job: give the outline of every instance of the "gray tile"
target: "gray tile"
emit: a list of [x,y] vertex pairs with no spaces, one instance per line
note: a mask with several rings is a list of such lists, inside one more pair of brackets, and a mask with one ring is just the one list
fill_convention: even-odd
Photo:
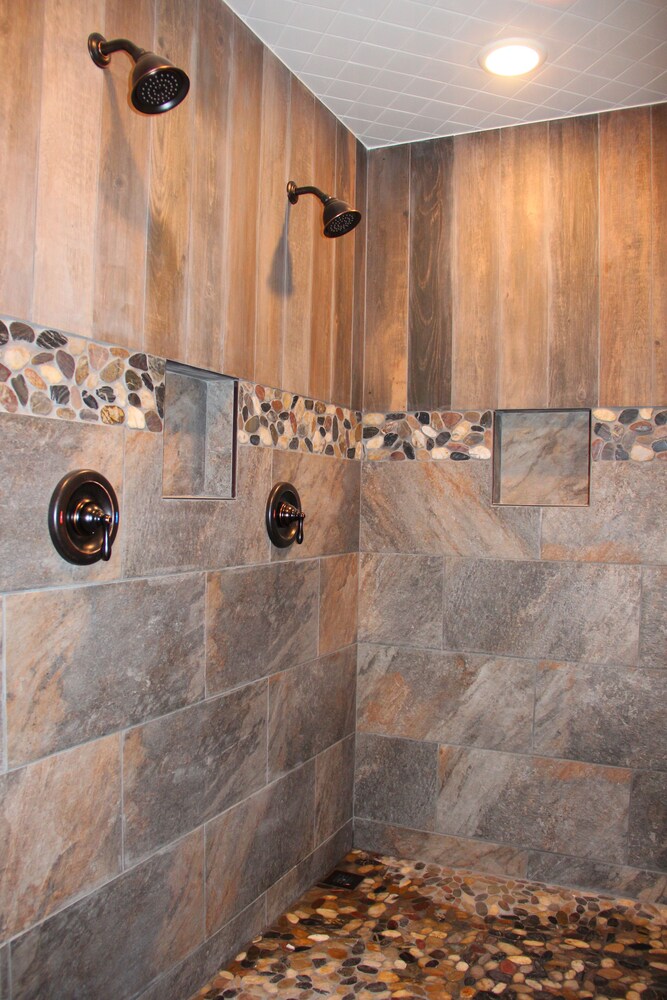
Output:
[[495,415],[494,438],[494,502],[505,504],[565,505],[588,505],[590,452],[590,410],[558,410],[530,411],[497,411]]
[[331,652],[356,642],[357,630],[358,576],[358,557],[357,552],[320,559],[319,654]]
[[352,735],[327,749],[316,758],[315,823],[315,840],[318,844],[331,837],[353,817],[355,750],[355,737]]
[[13,996],[22,1000],[60,1000],[64,997],[93,997],[97,1000],[114,1000],[135,995],[161,973],[180,961],[203,941],[203,867],[204,855],[202,830],[183,840],[14,940],[11,946]]
[[517,559],[539,558],[539,510],[491,507],[491,463],[484,461],[452,462],[448,460],[431,462],[363,463],[361,507],[361,551],[384,551]]
[[[4,599],[0,596],[0,690],[5,691],[5,661],[4,650],[5,646],[4,633]],[[0,774],[6,770],[7,766],[4,700],[4,696],[0,705]]]
[[138,576],[175,570],[210,569],[267,561],[269,557],[269,543],[264,522],[266,500],[271,487],[271,452],[266,448],[238,447],[238,487],[236,500],[209,500],[205,501],[162,499],[162,437],[148,433],[128,433],[126,446],[124,510],[120,515],[125,527],[126,546],[123,566],[126,576]]
[[273,779],[309,759],[355,731],[356,647],[352,646],[305,665],[294,667],[271,678],[269,686],[269,777]]
[[667,563],[667,533],[663,530],[667,517],[667,465],[663,462],[638,463],[633,461],[622,462],[592,462],[591,485],[591,507],[584,509],[553,509],[544,511],[542,521],[542,557],[548,559],[581,560],[597,562]]
[[0,841],[3,845],[3,856],[0,865],[0,940],[11,937],[66,905],[70,900],[113,878],[121,869],[121,804],[120,737],[116,735],[50,757],[0,777]]
[[309,455],[273,450],[273,481],[291,482],[297,489],[306,515],[303,545],[294,544],[286,549],[271,548],[271,559],[280,560],[354,552],[358,551],[359,527],[358,518],[361,462],[316,455]]
[[540,563],[482,560],[474,561],[446,560],[445,586],[444,647],[451,650],[475,650],[514,656],[603,663],[610,662],[634,664],[637,658],[639,624],[640,570],[630,566],[571,563]]
[[629,830],[629,847],[628,860],[629,864],[667,871],[667,772],[640,772],[633,775]]
[[639,664],[644,667],[667,669],[667,568],[649,568],[645,567],[642,572],[642,596],[639,653]]
[[442,648],[443,564],[439,557],[413,556],[363,553],[360,557],[359,582],[359,640],[366,641],[402,644],[423,647]]
[[10,949],[8,945],[0,947],[0,1000],[10,1000],[11,993],[10,990],[10,980],[9,957]]
[[667,876],[622,865],[609,865],[599,861],[535,852],[530,852],[528,866],[528,878],[549,884],[583,889],[641,899],[647,902],[662,902],[667,900]]
[[313,851],[315,768],[314,762],[310,762],[211,821],[206,827],[206,928],[209,935],[215,932]]
[[535,662],[471,654],[457,654],[395,646],[363,645],[359,646],[357,707],[357,726],[360,731],[427,741],[460,744],[521,752],[531,749],[533,715]]
[[[54,548],[48,529],[48,509],[53,490],[64,475],[74,470],[87,468],[99,471],[112,483],[120,500],[122,496],[123,444],[124,434],[117,428],[78,424],[0,413],[0,437],[2,444],[0,455],[0,592],[63,584],[96,582],[121,576],[121,549],[126,533],[125,513],[121,505],[119,530],[115,549],[109,562],[100,561],[88,566],[76,566],[65,561]],[[140,434],[136,437],[153,437],[149,434]]]
[[17,765],[175,709],[202,698],[204,682],[204,574],[54,591],[43,591],[16,595],[6,599],[7,726],[10,763]]
[[535,719],[535,751],[539,754],[634,768],[667,768],[667,673],[623,667],[583,665],[542,662],[537,673]]
[[434,744],[382,737],[369,734],[358,734],[356,745],[355,806],[355,815],[375,820],[422,830],[433,830],[435,825],[435,807],[437,792],[438,747]]
[[476,838],[601,860],[607,863],[625,862],[627,826],[631,771],[577,762],[567,762],[475,749],[441,747],[436,830],[450,835]]
[[263,787],[266,777],[267,683],[261,682],[188,708],[131,730],[125,735],[123,755],[125,830],[124,840],[126,864],[130,864],[185,833]]
[[165,399],[163,485],[164,495],[177,497],[201,495],[204,491],[206,459],[206,409],[207,383],[203,380],[168,368],[165,379]]
[[209,692],[218,692],[246,682],[272,674],[317,656],[319,567],[315,560],[293,564],[276,564],[229,570],[209,575],[207,598],[207,683]]
[[409,829],[356,817],[354,823],[354,848],[376,852],[399,858],[411,858],[452,868],[515,878],[526,878],[528,852],[515,847],[448,836],[440,834]]
[[292,903],[321,878],[333,870],[352,848],[353,836],[352,820],[335,833],[336,834],[322,844],[311,854],[275,883],[267,892],[267,919],[270,924],[286,911]]
[[181,1000],[194,994],[214,976],[220,968],[224,968],[255,936],[263,931],[267,926],[265,897],[263,896],[251,904],[175,967],[157,979],[148,989],[141,993],[137,1000]]

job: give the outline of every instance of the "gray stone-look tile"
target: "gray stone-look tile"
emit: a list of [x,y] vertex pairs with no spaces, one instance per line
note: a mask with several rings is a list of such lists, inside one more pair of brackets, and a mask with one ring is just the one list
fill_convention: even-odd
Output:
[[205,380],[167,369],[165,381],[165,398],[163,488],[165,496],[183,497],[201,495],[204,490],[206,460],[206,416],[207,384]]
[[653,568],[645,567],[642,572],[642,598],[640,631],[639,660],[640,666],[667,669],[667,568]]
[[593,462],[591,473],[591,504],[589,508],[575,509],[565,508],[544,510],[542,522],[542,557],[548,559],[581,560],[598,562],[667,563],[667,532],[663,529],[667,518],[667,463],[657,461],[645,463],[629,462]]
[[532,737],[535,662],[471,654],[457,654],[395,646],[362,645],[358,657],[357,727],[362,731],[426,741],[476,746],[520,752],[530,750]]
[[6,599],[7,728],[10,765],[16,765],[170,711],[202,698],[204,685],[204,575],[200,574],[55,591],[42,591],[12,596]]
[[328,840],[322,844],[310,855],[270,887],[267,892],[267,922],[270,923],[277,919],[305,891],[335,868],[338,864],[352,848],[353,840],[353,826],[351,820]]
[[271,678],[269,685],[269,777],[274,779],[314,756],[355,731],[356,648],[351,646],[305,665],[294,667]]
[[10,1000],[10,985],[9,962],[9,955],[10,949],[8,945],[0,947],[0,1000]]
[[66,905],[68,901],[111,879],[120,871],[121,823],[120,737],[115,735],[48,758],[0,777],[0,841],[3,845],[0,867],[0,940],[9,938]]
[[365,641],[401,644],[423,647],[442,648],[443,563],[441,558],[435,557],[363,553],[360,557],[359,606],[359,639]]
[[208,935],[214,933],[313,851],[315,765],[312,761],[235,806],[206,825],[206,926]]
[[356,552],[359,546],[359,520],[360,462],[322,456],[272,450],[273,464],[273,482],[283,481],[292,483],[298,491],[306,518],[304,526],[304,543],[300,546],[296,544],[282,550],[271,545],[271,559],[280,560]]
[[440,766],[436,829],[440,832],[463,837],[471,837],[601,860],[607,863],[625,862],[631,771],[577,762],[567,762],[475,749],[440,747]]
[[316,758],[315,825],[315,842],[320,843],[331,837],[353,817],[355,749],[355,737],[352,735],[327,749]]
[[193,569],[217,569],[226,566],[261,562],[269,559],[269,543],[264,521],[266,500],[271,487],[271,450],[245,446],[238,449],[237,500],[209,500],[205,501],[162,499],[162,436],[148,433],[128,433],[126,446],[124,510],[120,514],[124,524],[126,543],[123,567],[126,576],[142,576],[146,574]]
[[369,734],[358,734],[356,744],[355,804],[355,816],[422,830],[434,830],[438,773],[438,748],[436,744],[388,738]]
[[209,575],[207,598],[207,683],[209,692],[218,692],[252,680],[272,674],[317,657],[319,568],[316,560],[287,565],[279,564],[229,570]]
[[13,996],[22,1000],[61,1000],[65,997],[110,1000],[134,996],[157,976],[184,958],[204,940],[203,833],[199,830],[16,939],[11,946]]
[[635,664],[637,659],[640,605],[640,569],[631,566],[446,559],[445,574],[444,649],[482,651],[513,656],[605,663],[609,662]]
[[354,822],[354,848],[387,854],[399,858],[413,858],[447,867],[509,877],[526,878],[528,852],[511,846],[497,844],[408,829],[357,817]]
[[599,861],[535,852],[530,852],[528,864],[528,878],[553,885],[557,885],[638,898],[648,902],[667,902],[667,876],[622,865],[609,865]]
[[266,775],[267,682],[263,681],[185,709],[131,730],[125,735],[123,752],[125,831],[124,841],[126,864],[130,864],[185,833],[263,787]]
[[[121,551],[126,533],[125,512],[121,506],[119,531],[111,559],[84,566],[71,565],[57,553],[50,538],[48,526],[48,511],[52,492],[65,474],[77,469],[92,469],[100,472],[112,483],[120,502],[122,497],[123,433],[116,428],[78,424],[0,413],[0,438],[2,445],[0,456],[0,592],[63,584],[96,582],[121,576]],[[139,434],[135,436],[150,438],[151,434]]]
[[484,461],[453,462],[449,461],[363,463],[360,542],[362,551],[405,552],[487,558],[529,559],[539,557],[539,510],[527,508],[500,508],[491,506],[491,463]]
[[195,994],[198,989],[209,981],[217,972],[233,959],[236,954],[267,926],[265,897],[263,896],[251,904],[174,968],[158,978],[137,1000],[182,1000]]
[[[5,661],[4,650],[5,646],[4,633],[4,599],[0,596],[0,690],[5,691],[5,669],[4,665]],[[7,767],[7,762],[5,730],[5,716],[3,700],[0,701],[0,773],[3,773]]]
[[358,554],[353,553],[320,559],[320,573],[319,650],[321,655],[355,643],[357,631]]
[[629,847],[628,860],[629,864],[667,871],[667,772],[640,772],[633,775],[629,830]]
[[667,768],[667,673],[608,665],[600,666],[542,662],[537,672],[534,752],[544,755],[636,768]]

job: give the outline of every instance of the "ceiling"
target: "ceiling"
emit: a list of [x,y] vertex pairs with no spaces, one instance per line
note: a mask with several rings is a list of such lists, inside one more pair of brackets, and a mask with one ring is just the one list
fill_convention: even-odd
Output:
[[[657,102],[667,100],[667,0],[388,0],[225,0],[250,28],[368,148]],[[548,50],[545,64],[526,77],[511,79],[490,76],[477,63],[480,48],[495,39],[515,36],[536,38]]]

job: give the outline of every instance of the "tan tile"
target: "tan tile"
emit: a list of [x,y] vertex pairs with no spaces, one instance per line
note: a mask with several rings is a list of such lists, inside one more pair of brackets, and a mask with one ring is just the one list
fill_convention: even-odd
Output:
[[325,558],[321,558],[319,632],[319,653],[324,654],[356,642],[357,622],[358,559],[356,552],[344,555]]
[[2,809],[0,816],[0,841],[4,845],[0,865],[0,938],[11,936],[60,909],[75,897],[112,878],[120,870],[121,818],[120,744],[118,735],[106,738],[42,760],[0,778]]

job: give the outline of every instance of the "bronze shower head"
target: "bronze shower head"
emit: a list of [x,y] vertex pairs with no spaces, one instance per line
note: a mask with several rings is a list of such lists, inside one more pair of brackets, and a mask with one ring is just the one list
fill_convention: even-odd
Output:
[[135,62],[130,81],[132,105],[139,111],[145,114],[158,114],[172,109],[183,101],[189,90],[190,83],[187,74],[164,58],[142,49],[127,39],[118,39],[106,41],[100,33],[92,33],[88,40],[89,53],[97,66],[104,67],[110,63],[111,54],[117,51],[126,51]]
[[345,202],[332,196],[327,195],[316,187],[311,186],[297,187],[294,181],[290,181],[287,186],[287,195],[291,204],[296,204],[301,194],[313,194],[320,199],[324,206],[323,217],[323,232],[325,237],[334,238],[345,234],[355,228],[361,220],[361,213],[351,207]]

